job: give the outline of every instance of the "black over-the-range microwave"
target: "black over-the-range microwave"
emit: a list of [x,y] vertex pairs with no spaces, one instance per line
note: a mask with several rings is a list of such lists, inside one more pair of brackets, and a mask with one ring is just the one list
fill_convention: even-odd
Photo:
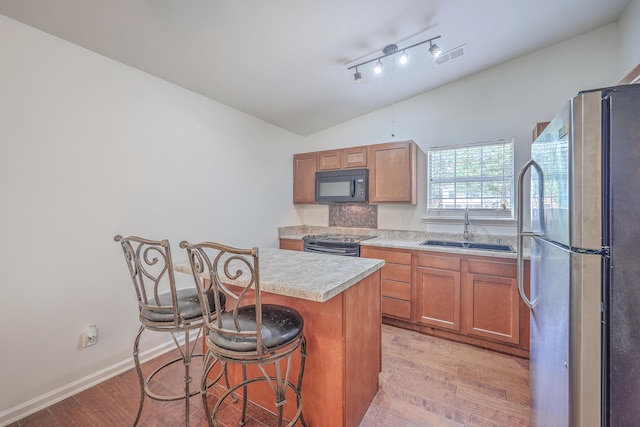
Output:
[[319,203],[348,202],[368,202],[368,169],[348,169],[346,170],[337,170],[316,172],[315,177],[315,201]]

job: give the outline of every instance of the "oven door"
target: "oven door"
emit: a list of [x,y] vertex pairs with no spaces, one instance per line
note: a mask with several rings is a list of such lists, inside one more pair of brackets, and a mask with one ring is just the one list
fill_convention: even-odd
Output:
[[334,255],[360,257],[360,244],[347,244],[331,242],[305,241],[304,244],[304,251],[313,253]]

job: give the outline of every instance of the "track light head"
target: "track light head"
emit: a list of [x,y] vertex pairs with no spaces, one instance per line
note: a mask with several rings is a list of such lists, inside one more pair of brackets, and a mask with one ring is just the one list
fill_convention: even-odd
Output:
[[429,51],[434,59],[438,57],[441,53],[441,49],[439,48],[437,44],[433,43],[430,40],[430,46]]
[[356,71],[354,75],[354,79],[356,84],[360,84],[362,81],[362,74],[356,69]]
[[399,63],[404,65],[405,64],[408,62],[408,54],[403,50],[399,58]]
[[375,63],[374,71],[376,74],[380,74],[382,72],[383,66],[383,65],[379,58],[376,64]]

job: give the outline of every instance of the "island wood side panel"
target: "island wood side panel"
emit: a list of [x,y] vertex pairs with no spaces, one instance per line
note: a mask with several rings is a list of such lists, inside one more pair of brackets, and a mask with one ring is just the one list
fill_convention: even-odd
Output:
[[[340,294],[323,303],[262,292],[262,302],[289,306],[300,312],[305,322],[304,329],[307,342],[307,356],[302,389],[303,415],[309,427],[357,427],[360,423],[378,389],[378,376],[381,370],[381,307],[380,274],[378,270]],[[274,394],[266,383],[260,382],[249,385],[249,400],[273,412]],[[295,396],[289,390],[286,397],[290,403],[285,404],[285,417],[290,418],[294,412]],[[299,359],[298,351],[294,356],[290,381],[297,382]],[[232,383],[240,378],[239,366],[229,366]],[[248,369],[248,376],[262,375],[258,370]]]
[[345,373],[346,415],[345,426],[350,427],[358,427],[360,423],[378,390],[378,375],[381,371],[382,366],[381,347],[381,328],[382,324],[380,270],[364,279],[356,286],[350,288],[344,292],[345,298],[344,322],[345,338],[345,356],[346,366]]

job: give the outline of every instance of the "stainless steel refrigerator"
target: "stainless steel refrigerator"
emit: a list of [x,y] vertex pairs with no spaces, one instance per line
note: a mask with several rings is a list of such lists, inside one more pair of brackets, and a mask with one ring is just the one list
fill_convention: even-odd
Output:
[[[532,416],[536,427],[640,426],[640,85],[628,85],[581,92],[568,102],[531,146],[532,157],[519,174],[518,236],[519,288],[522,297],[531,308],[531,339],[530,364]],[[525,238],[531,239],[530,294],[526,295],[522,287],[522,246]],[[523,182],[527,175],[531,178],[530,231],[523,231]]]

